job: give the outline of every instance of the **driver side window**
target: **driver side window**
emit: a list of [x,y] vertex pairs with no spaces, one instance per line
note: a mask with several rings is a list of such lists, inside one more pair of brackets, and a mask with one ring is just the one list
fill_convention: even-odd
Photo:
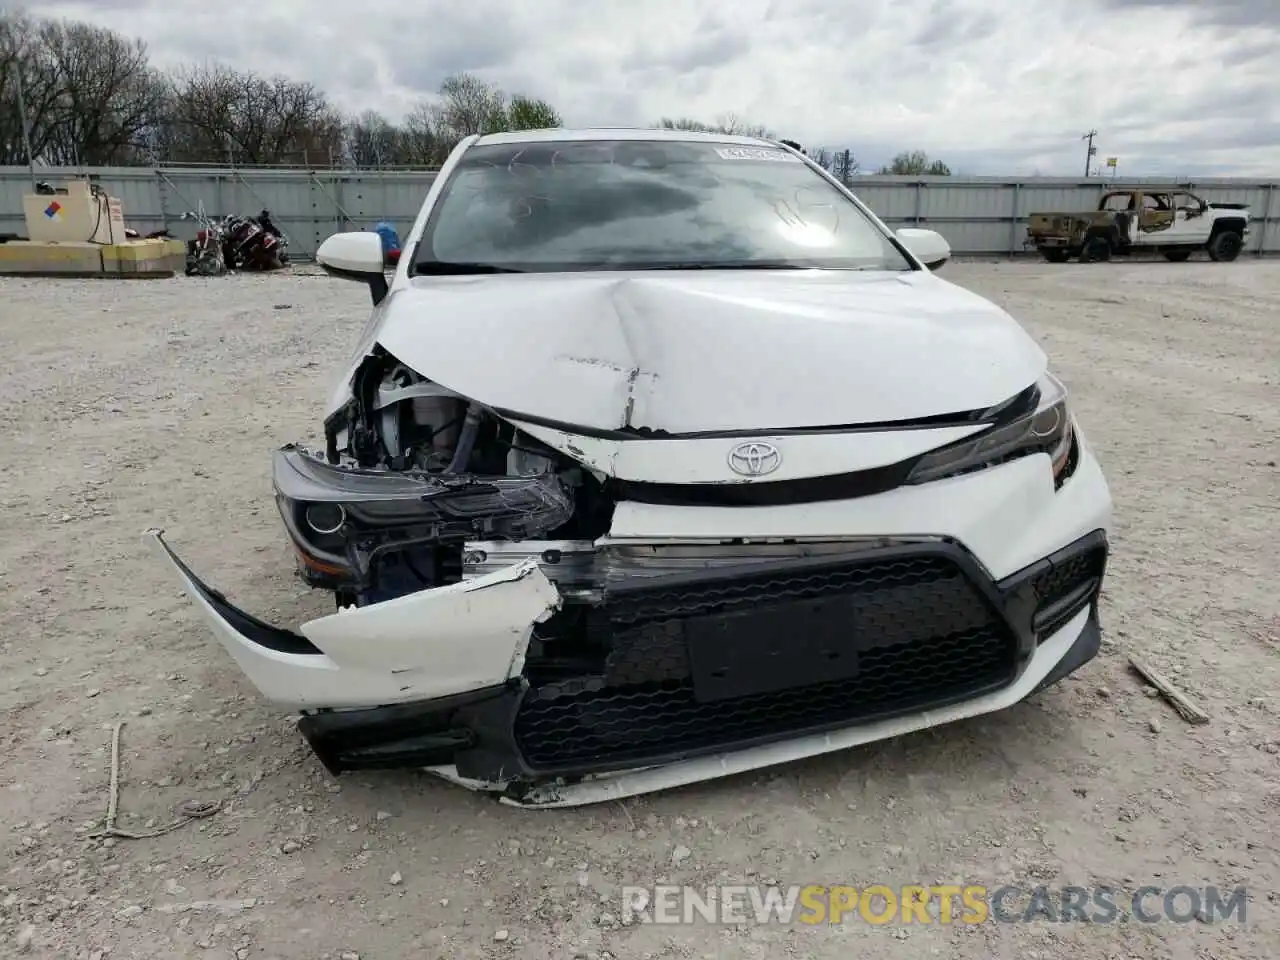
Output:
[[1174,207],[1177,212],[1184,215],[1189,218],[1199,216],[1203,212],[1200,199],[1189,193],[1181,192],[1183,193],[1175,193],[1172,198]]

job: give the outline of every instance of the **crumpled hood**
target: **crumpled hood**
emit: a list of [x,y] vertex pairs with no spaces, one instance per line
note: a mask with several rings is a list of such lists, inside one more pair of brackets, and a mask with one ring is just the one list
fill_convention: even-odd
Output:
[[393,290],[372,319],[330,409],[345,401],[351,373],[375,342],[424,376],[487,406],[598,430],[628,427],[681,433],[799,428],[891,422],[978,409],[1004,401],[1035,381],[1047,366],[1044,353],[1010,316],[987,300],[924,272],[724,272],[698,273],[590,273],[417,278]]

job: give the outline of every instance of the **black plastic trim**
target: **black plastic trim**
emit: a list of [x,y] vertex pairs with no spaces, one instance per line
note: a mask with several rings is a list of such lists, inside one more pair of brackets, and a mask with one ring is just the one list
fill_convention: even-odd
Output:
[[326,273],[336,278],[366,283],[370,290],[372,302],[375,307],[385,299],[389,291],[389,285],[384,272],[370,273],[347,270],[322,263],[320,265]]
[[902,486],[920,457],[914,457],[896,464],[850,473],[772,482],[671,484],[609,479],[605,485],[606,492],[618,500],[670,506],[774,506],[851,499],[885,493]]
[[223,594],[204,583],[174,552],[164,541],[159,541],[173,562],[221,617],[248,640],[267,649],[284,654],[313,655],[323,655],[322,651],[304,637],[291,631],[270,625],[230,604]]
[[1101,647],[1101,624],[1096,601],[1090,607],[1090,612],[1084,628],[1067,653],[1041,682],[1028,694],[1028,698],[1057,683],[1084,666],[1098,655]]
[[520,768],[509,733],[520,698],[521,685],[513,682],[440,699],[356,710],[325,711],[302,716],[297,727],[331,775],[350,771],[398,769],[421,766],[455,765],[460,776],[500,781]]

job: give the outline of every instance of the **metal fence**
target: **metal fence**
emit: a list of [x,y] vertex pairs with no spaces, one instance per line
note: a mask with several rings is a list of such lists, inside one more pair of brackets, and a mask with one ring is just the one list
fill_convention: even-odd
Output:
[[[428,170],[351,170],[244,167],[131,168],[37,168],[37,177],[55,184],[84,175],[96,177],[110,195],[120,198],[128,225],[142,233],[165,228],[184,239],[195,227],[179,220],[181,213],[201,205],[209,215],[255,214],[265,207],[290,240],[291,252],[300,259],[311,258],[321,241],[336,231],[370,228],[382,219],[393,223],[402,236],[408,231],[436,173]],[[1275,197],[1280,181],[1221,179],[1182,181],[1147,179],[1115,181],[1097,178],[903,177],[872,176],[856,178],[854,191],[892,227],[921,226],[942,232],[957,255],[1003,255],[1024,253],[1025,218],[1034,211],[1093,209],[1102,194],[1116,186],[1171,185],[1175,182],[1211,202],[1225,201],[1249,203],[1254,222],[1246,249],[1257,254],[1280,252],[1280,200]],[[0,167],[0,234],[24,235],[21,196],[30,191],[30,172],[24,167]]]

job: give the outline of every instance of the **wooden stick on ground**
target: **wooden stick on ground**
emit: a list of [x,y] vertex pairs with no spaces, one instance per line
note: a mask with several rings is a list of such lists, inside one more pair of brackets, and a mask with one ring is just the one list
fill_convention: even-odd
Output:
[[210,817],[221,809],[221,801],[207,802],[187,801],[179,807],[180,816],[175,821],[161,828],[147,832],[137,832],[124,830],[116,826],[121,776],[120,746],[121,732],[125,721],[119,721],[114,725],[112,737],[108,811],[103,829],[87,835],[92,838],[110,837],[135,840],[159,837],[198,819]]
[[1187,722],[1198,725],[1208,723],[1210,719],[1209,714],[1192,701],[1187,696],[1174,686],[1170,680],[1156,671],[1136,656],[1129,656],[1129,662],[1131,667],[1160,692],[1163,696]]

